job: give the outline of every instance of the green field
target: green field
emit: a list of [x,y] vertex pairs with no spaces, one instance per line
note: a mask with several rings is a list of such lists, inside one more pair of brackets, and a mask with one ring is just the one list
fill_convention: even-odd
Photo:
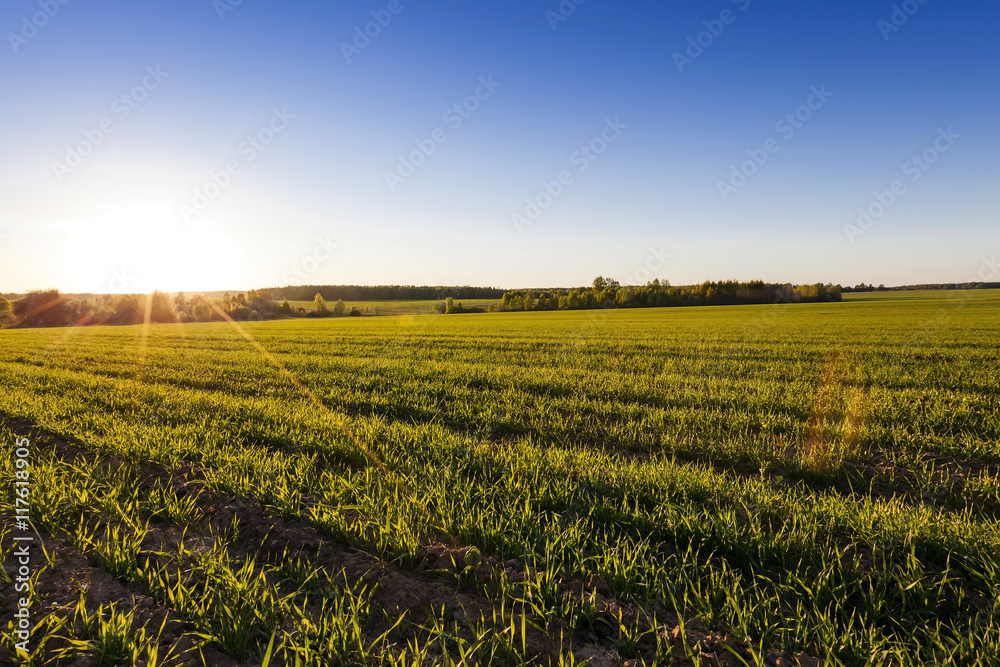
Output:
[[[0,430],[10,451],[17,435],[31,437],[31,515],[50,556],[36,555],[35,664],[118,664],[184,664],[321,665],[544,664],[859,665],[1000,665],[1000,291],[850,294],[843,303],[278,321],[0,331]],[[3,588],[2,619],[12,619],[14,594],[9,575]],[[11,573],[14,528],[7,523],[2,541]],[[15,488],[11,456],[4,456],[4,488]],[[15,514],[10,493],[0,511]],[[0,653],[14,645],[8,628]]]

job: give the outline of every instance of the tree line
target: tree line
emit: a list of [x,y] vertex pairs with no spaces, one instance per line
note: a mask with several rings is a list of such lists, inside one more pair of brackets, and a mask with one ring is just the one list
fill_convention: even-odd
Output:
[[896,291],[917,291],[950,290],[989,289],[1000,289],[1000,282],[975,282],[953,283],[921,284],[887,287],[881,283],[879,286],[867,285],[863,282],[853,287],[848,286],[842,287],[843,293],[858,293],[873,292]]
[[280,304],[269,299],[257,290],[231,295],[227,293],[218,302],[203,295],[187,296],[182,292],[173,296],[156,290],[150,295],[141,294],[99,295],[89,299],[74,299],[55,290],[34,290],[13,301],[0,297],[0,326],[48,327],[65,326],[141,324],[146,321],[155,323],[223,321],[228,318],[236,320],[258,320],[284,317],[346,314],[346,307],[340,302],[328,310],[325,305],[314,312],[299,308],[295,309],[286,301]]
[[588,309],[601,308],[659,307],[822,302],[842,301],[841,286],[820,283],[809,285],[771,284],[760,281],[740,282],[736,281],[706,282],[698,285],[678,287],[655,280],[643,286],[622,286],[617,281],[598,276],[590,287],[562,290],[521,290],[509,291],[504,294],[498,307],[499,311]]
[[[0,327],[13,326],[37,327],[140,324],[148,320],[153,323],[222,321],[228,318],[236,320],[258,320],[291,317],[359,316],[364,313],[345,305],[345,297],[364,295],[371,300],[437,300],[432,312],[451,314],[484,312],[482,308],[465,308],[458,299],[497,298],[500,302],[489,307],[489,311],[554,310],[578,309],[826,302],[842,301],[842,293],[914,290],[956,290],[1000,288],[998,282],[976,282],[889,287],[860,284],[854,287],[826,284],[799,285],[733,281],[707,282],[697,285],[676,287],[656,279],[643,286],[623,286],[614,280],[598,276],[591,286],[572,289],[556,289],[503,291],[493,288],[387,286],[381,287],[336,286],[296,288],[279,303],[275,297],[275,290],[251,290],[245,293],[225,294],[218,301],[203,295],[168,294],[157,291],[150,294],[97,295],[91,298],[72,298],[55,290],[35,290],[15,299],[0,298]],[[296,301],[313,301],[312,308],[291,307],[289,297]],[[417,294],[411,299],[400,295]]]
[[349,301],[403,301],[429,300],[442,301],[449,297],[456,299],[500,299],[504,293],[504,289],[489,287],[455,286],[421,286],[399,285],[375,286],[343,285],[310,285],[308,286],[290,286],[278,288],[266,288],[258,291],[265,297],[274,300],[311,301],[318,292],[326,301],[334,302],[338,300]]

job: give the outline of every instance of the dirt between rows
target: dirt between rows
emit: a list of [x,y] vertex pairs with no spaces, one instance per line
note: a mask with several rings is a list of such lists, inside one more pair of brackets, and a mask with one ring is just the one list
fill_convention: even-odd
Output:
[[[416,568],[408,568],[332,540],[305,520],[269,517],[256,499],[199,494],[196,501],[206,517],[185,531],[176,525],[152,524],[143,546],[143,552],[174,549],[184,533],[185,544],[210,543],[239,519],[238,539],[228,550],[233,558],[256,558],[258,562],[275,562],[286,554],[302,557],[353,587],[362,582],[373,590],[372,607],[397,617],[404,612],[412,623],[422,623],[433,610],[456,624],[459,634],[472,638],[469,626],[481,617],[492,618],[493,606],[477,591],[503,570],[514,582],[535,573],[518,561],[486,554],[472,575],[478,582],[460,586],[452,564],[463,564],[468,547],[456,543],[430,542],[421,548],[422,560]],[[33,609],[36,622],[54,609],[75,605],[82,590],[90,614],[103,603],[117,602],[122,610],[136,609],[136,629],[143,624],[153,635],[165,624],[159,639],[161,657],[169,650],[188,656],[192,665],[203,663],[187,633],[193,629],[173,610],[157,602],[143,587],[121,582],[70,545],[64,536],[44,536],[44,544],[55,564],[41,573],[38,586],[42,599],[42,609]],[[585,582],[567,579],[559,584],[565,595],[592,596],[599,618],[607,622],[595,624],[596,636],[574,637],[574,657],[594,667],[642,664],[637,660],[621,660],[614,645],[618,624],[630,625],[643,612],[634,601],[616,599],[607,583],[598,575]],[[683,634],[675,615],[659,608],[655,616],[665,621],[657,630],[672,647],[674,664],[690,666],[683,644],[701,649],[702,664],[723,667],[754,663],[744,640],[720,632],[714,633],[693,622],[685,624]],[[59,459],[85,458],[97,465],[116,467],[129,463],[112,456],[99,455],[27,421],[0,416],[0,422],[16,433],[53,448]],[[182,477],[155,466],[139,465],[143,486],[170,485],[194,493],[199,486],[199,469],[188,462]],[[547,632],[528,626],[527,648],[542,664],[559,655],[561,628],[556,624]],[[776,667],[821,667],[823,660],[773,649],[767,652],[767,662]],[[206,665],[234,666],[239,663],[208,645],[199,649]],[[17,604],[12,585],[6,586],[0,609],[2,627],[12,618]],[[655,651],[655,640],[648,635],[637,645],[637,653],[648,661]],[[91,655],[59,663],[76,667],[98,663]],[[9,649],[0,647],[0,664],[14,664]],[[385,628],[377,624],[370,630],[373,636]],[[8,574],[15,568],[8,557]]]

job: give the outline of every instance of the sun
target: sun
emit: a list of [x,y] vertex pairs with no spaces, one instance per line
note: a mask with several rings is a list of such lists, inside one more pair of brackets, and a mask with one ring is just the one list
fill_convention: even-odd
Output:
[[199,223],[184,223],[172,208],[131,207],[102,215],[98,219],[84,220],[53,227],[65,231],[66,254],[68,261],[63,263],[64,270],[71,271],[74,277],[70,282],[78,291],[97,293],[148,293],[154,290],[195,292],[228,289],[245,282],[244,266],[234,240],[216,226]]

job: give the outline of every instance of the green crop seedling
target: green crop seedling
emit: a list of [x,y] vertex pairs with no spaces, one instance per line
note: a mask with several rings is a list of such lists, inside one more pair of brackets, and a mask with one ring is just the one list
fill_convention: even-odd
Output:
[[[1000,404],[1000,297],[984,290],[939,319],[945,293],[845,299],[844,303],[607,311],[595,325],[582,310],[432,317],[420,325],[421,346],[396,344],[412,318],[303,319],[245,324],[246,337],[226,323],[172,326],[0,331],[0,410],[5,441],[30,435],[34,440],[32,520],[53,561],[39,575],[35,650],[22,664],[208,664],[224,660],[257,665],[603,664],[741,664],[914,665],[992,665],[1000,661]],[[9,567],[2,594],[11,600],[17,580]],[[935,337],[913,337],[926,322],[935,322]],[[12,625],[4,630],[1,650],[13,651]],[[14,551],[8,531],[2,539],[8,565]],[[13,469],[6,458],[2,475],[13,488]],[[15,514],[11,496],[3,496],[4,512]]]

